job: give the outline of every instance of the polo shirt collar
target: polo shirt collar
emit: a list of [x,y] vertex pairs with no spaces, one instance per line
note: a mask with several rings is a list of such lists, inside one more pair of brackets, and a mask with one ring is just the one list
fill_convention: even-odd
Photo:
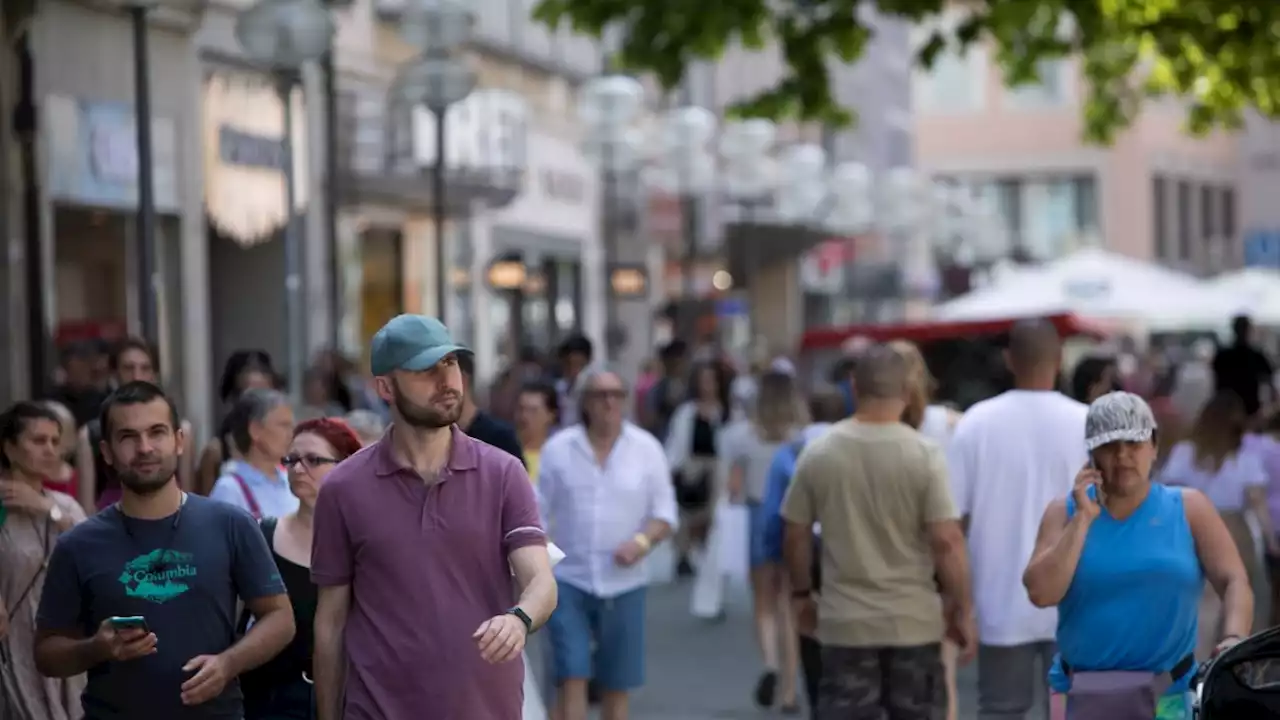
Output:
[[[451,444],[450,453],[446,466],[449,471],[454,472],[478,469],[479,451],[478,442],[466,435],[456,424],[451,427]],[[380,476],[392,475],[402,471],[415,472],[410,468],[406,468],[394,457],[392,436],[395,428],[392,424],[379,441],[375,449],[376,455],[375,473]]]

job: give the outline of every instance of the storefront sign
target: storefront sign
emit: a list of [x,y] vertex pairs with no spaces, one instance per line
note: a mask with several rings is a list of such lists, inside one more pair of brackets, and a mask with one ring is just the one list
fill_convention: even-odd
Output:
[[219,155],[223,163],[229,165],[270,170],[280,172],[284,167],[284,147],[279,138],[268,138],[245,132],[225,125],[219,131]]
[[[272,82],[266,75],[222,72],[210,76],[204,87],[205,166],[205,205],[211,222],[218,232],[245,247],[268,241],[287,220],[285,189],[283,136],[285,131],[283,106]],[[297,178],[295,211],[300,211],[306,205],[307,165],[305,118],[301,93],[296,90],[292,98],[293,110],[293,166]]]
[[[522,170],[526,167],[528,104],[520,94],[505,90],[486,89],[475,91],[464,100],[450,107],[446,115],[446,141],[445,164],[451,169],[493,171]],[[423,106],[413,110],[413,152],[415,163],[420,168],[435,166],[437,156],[435,116]]]
[[[87,206],[126,210],[136,209],[139,171],[135,121],[131,105],[123,103],[100,103],[59,96],[48,96],[44,105],[50,159],[49,180],[53,200]],[[179,211],[176,151],[176,127],[171,118],[155,117],[152,124],[154,206],[160,213],[175,213]]]

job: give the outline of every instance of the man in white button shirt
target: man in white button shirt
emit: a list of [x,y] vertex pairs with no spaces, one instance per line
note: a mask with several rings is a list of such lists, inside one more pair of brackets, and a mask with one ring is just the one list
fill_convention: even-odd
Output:
[[[546,525],[553,541],[567,556],[554,570],[559,586],[559,607],[548,623],[553,659],[553,676],[558,687],[555,716],[561,720],[584,720],[588,717],[587,684],[593,676],[601,691],[602,720],[623,720],[627,717],[628,693],[644,684],[645,592],[649,576],[643,560],[653,546],[669,537],[677,520],[677,508],[670,473],[663,448],[652,435],[623,419],[627,390],[617,373],[589,368],[580,382],[580,421],[553,436],[542,448],[538,481]],[[592,642],[596,643],[593,664]]]

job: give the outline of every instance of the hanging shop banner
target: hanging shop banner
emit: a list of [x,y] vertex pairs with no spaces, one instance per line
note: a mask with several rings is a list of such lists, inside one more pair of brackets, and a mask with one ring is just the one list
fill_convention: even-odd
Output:
[[[205,206],[211,223],[218,232],[245,248],[270,240],[287,220],[285,185],[284,107],[272,80],[265,75],[217,72],[206,80],[204,91],[204,128]],[[293,106],[293,166],[295,174],[295,212],[306,206],[308,165],[304,110],[300,89],[295,88],[291,98]]]

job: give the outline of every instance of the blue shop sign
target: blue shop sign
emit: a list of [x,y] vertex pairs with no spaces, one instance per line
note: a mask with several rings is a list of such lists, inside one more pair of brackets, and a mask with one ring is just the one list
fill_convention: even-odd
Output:
[[[51,163],[49,180],[51,196],[56,200],[98,207],[133,210],[137,207],[139,169],[134,114],[131,106],[124,103],[94,102],[51,95],[45,104],[49,131]],[[153,176],[156,210],[168,213],[177,212],[176,137],[174,122],[168,118],[153,118]]]
[[1246,232],[1244,240],[1244,263],[1246,267],[1260,267],[1280,269],[1280,229],[1253,229]]

